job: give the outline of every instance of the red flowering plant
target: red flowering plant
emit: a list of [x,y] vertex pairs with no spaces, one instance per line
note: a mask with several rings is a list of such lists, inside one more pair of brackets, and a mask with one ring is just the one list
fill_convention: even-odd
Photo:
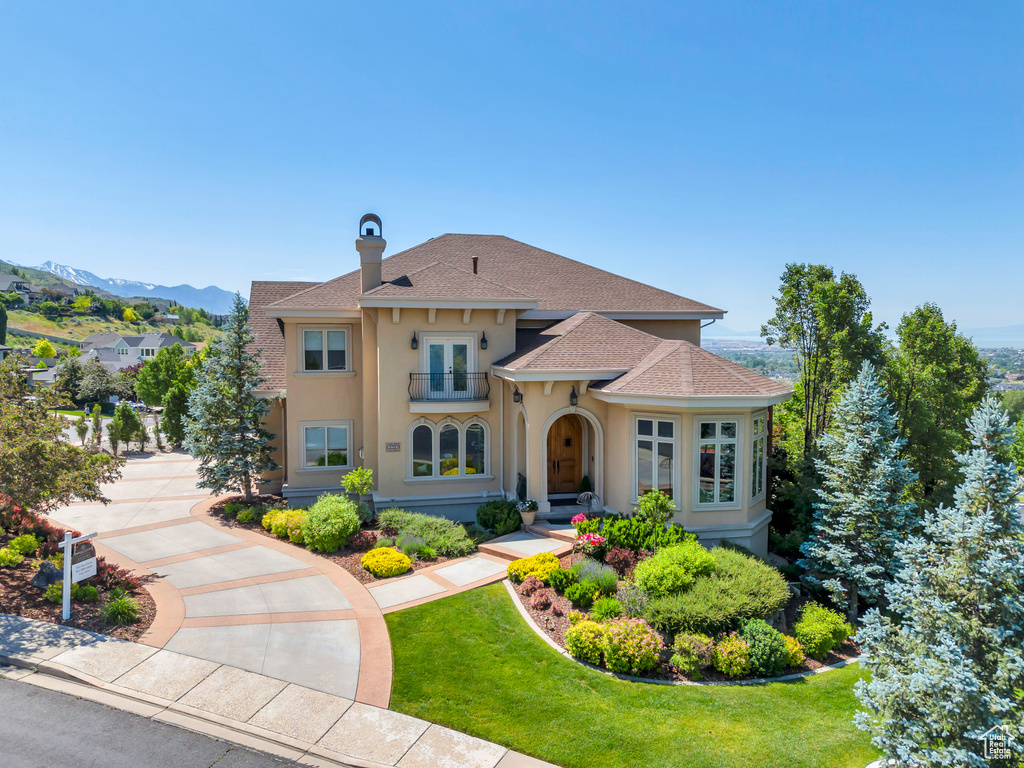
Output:
[[574,547],[577,551],[589,556],[597,558],[607,542],[606,538],[596,533],[587,532],[577,536],[574,543]]

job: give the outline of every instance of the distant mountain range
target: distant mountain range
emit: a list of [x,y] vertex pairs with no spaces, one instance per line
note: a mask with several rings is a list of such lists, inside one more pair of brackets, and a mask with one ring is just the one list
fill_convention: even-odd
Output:
[[47,260],[44,264],[33,267],[28,265],[14,264],[16,266],[48,272],[71,283],[100,289],[120,297],[143,297],[169,300],[188,307],[201,308],[215,314],[226,314],[230,312],[234,294],[215,286],[197,288],[187,284],[169,286],[117,278],[102,278],[91,272],[60,264]]

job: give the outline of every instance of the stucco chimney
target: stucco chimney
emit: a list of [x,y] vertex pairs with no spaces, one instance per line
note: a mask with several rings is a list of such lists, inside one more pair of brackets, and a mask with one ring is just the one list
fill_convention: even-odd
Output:
[[361,288],[362,293],[366,293],[382,284],[381,271],[382,255],[386,247],[386,242],[382,236],[382,226],[380,218],[376,214],[368,213],[361,218],[359,227],[360,235],[355,242],[356,248],[360,255]]

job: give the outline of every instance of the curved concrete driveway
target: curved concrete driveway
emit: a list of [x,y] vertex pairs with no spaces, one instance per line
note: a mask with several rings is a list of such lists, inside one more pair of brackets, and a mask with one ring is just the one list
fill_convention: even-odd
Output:
[[144,455],[130,458],[119,481],[103,489],[112,502],[106,506],[94,503],[74,504],[52,512],[54,522],[85,532],[98,531],[97,551],[110,561],[152,578],[145,585],[157,604],[157,618],[141,642],[190,656],[228,665],[378,707],[389,706],[392,666],[390,643],[381,609],[367,590],[343,568],[304,549],[245,529],[224,527],[207,512],[216,499],[196,486],[198,462],[182,453]]

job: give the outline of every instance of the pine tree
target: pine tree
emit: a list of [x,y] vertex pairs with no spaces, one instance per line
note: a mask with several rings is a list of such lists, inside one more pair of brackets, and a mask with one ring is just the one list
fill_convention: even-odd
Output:
[[186,441],[188,449],[200,460],[199,485],[219,493],[229,490],[238,490],[245,494],[246,502],[251,502],[254,483],[262,473],[278,468],[271,455],[275,449],[269,443],[275,437],[264,428],[263,423],[270,410],[269,402],[255,393],[266,380],[260,373],[261,364],[258,356],[247,349],[256,339],[248,324],[248,307],[237,293],[231,313],[225,325],[225,335],[212,346],[203,368],[199,384],[189,397],[189,412],[186,421]]
[[872,734],[872,742],[890,758],[916,766],[989,766],[980,739],[991,727],[1007,727],[1018,761],[1024,756],[1024,585],[1024,525],[1015,503],[1024,486],[1008,456],[1013,438],[1006,413],[989,396],[968,421],[972,449],[957,457],[965,478],[955,491],[956,505],[925,514],[922,534],[910,537],[896,549],[902,565],[894,582],[886,587],[889,612],[868,611],[858,638],[871,679],[858,682],[855,690],[864,709],[854,718],[858,727]]
[[6,343],[8,320],[8,315],[6,307],[4,304],[0,303],[0,345],[5,345]]
[[906,489],[917,478],[899,456],[903,443],[899,438],[894,409],[878,382],[874,368],[865,361],[858,376],[848,387],[835,408],[833,425],[820,441],[817,468],[823,479],[815,509],[811,537],[800,547],[805,558],[798,563],[807,570],[806,581],[826,587],[837,604],[846,603],[849,622],[856,623],[860,601],[876,601],[895,570],[893,555],[897,543],[905,537],[913,523],[915,504],[906,499]]

